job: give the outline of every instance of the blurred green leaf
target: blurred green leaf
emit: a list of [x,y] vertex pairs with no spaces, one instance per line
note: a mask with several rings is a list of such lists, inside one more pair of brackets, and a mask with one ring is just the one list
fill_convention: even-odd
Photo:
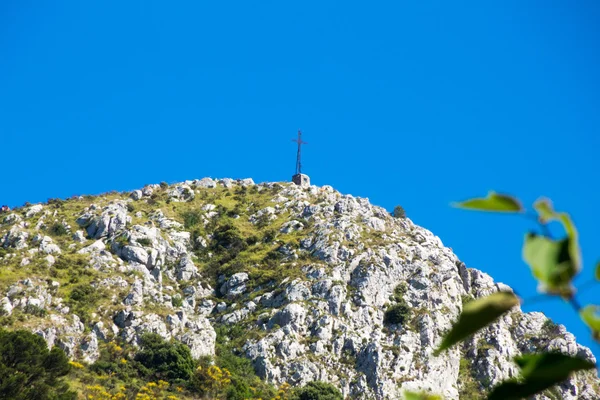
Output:
[[505,381],[493,389],[487,399],[490,400],[516,400],[525,399],[537,393],[541,392],[554,385],[554,384],[547,385],[540,382],[527,382]]
[[542,291],[553,294],[557,294],[566,297],[570,297],[573,291],[571,285],[571,281],[580,269],[578,261],[572,258],[571,247],[571,238],[566,238],[558,241],[533,233],[528,233],[525,237],[523,248],[523,258],[530,267],[535,278],[540,282]]
[[491,190],[486,198],[474,198],[461,202],[452,204],[454,207],[481,211],[502,212],[522,212],[523,209],[519,200],[510,196],[499,194]]
[[488,325],[515,306],[519,304],[519,300],[514,294],[506,292],[497,292],[486,297],[474,300],[464,305],[463,310],[458,320],[451,329],[444,337],[440,346],[435,353],[437,355],[455,344]]
[[580,316],[583,321],[591,328],[593,336],[595,340],[600,342],[600,306],[594,305],[588,305],[580,310]]
[[547,223],[553,221],[557,221],[561,223],[565,231],[568,238],[570,238],[569,247],[570,256],[579,271],[581,262],[581,258],[578,240],[578,232],[569,214],[564,212],[556,212],[553,207],[552,203],[549,199],[541,198],[534,203],[534,209],[538,212],[539,218],[541,223]]
[[404,399],[407,400],[442,400],[442,396],[421,392],[408,392],[408,391],[404,393]]
[[600,281],[600,263],[599,261],[596,265],[595,274],[595,278]]
[[534,208],[537,212],[542,223],[546,223],[553,219],[556,214],[553,208],[553,206],[550,200],[546,198],[540,198],[533,204]]
[[529,354],[516,357],[515,361],[520,368],[522,376],[527,380],[536,380],[543,381],[552,380],[561,381],[567,379],[571,373],[576,371],[595,368],[595,364],[582,358],[574,357],[558,353],[541,353],[539,354]]
[[487,400],[514,400],[527,398],[562,382],[570,377],[572,373],[582,370],[594,369],[595,365],[592,362],[579,358],[556,353],[543,353],[541,354],[533,354],[517,357],[515,360],[521,369],[521,373],[524,379],[520,382],[514,381],[507,381],[494,388]]

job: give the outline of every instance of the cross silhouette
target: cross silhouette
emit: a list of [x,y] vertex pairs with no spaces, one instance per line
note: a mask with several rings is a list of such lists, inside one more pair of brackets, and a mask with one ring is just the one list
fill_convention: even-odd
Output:
[[301,163],[301,146],[304,144],[309,144],[306,142],[302,141],[302,133],[299,129],[298,132],[298,138],[296,139],[292,139],[292,141],[297,143],[298,145],[297,155],[296,170],[296,174],[301,174],[301,168],[302,164]]

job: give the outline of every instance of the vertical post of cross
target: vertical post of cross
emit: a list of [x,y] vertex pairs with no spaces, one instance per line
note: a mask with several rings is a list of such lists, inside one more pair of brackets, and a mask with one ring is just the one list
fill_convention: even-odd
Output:
[[297,139],[293,139],[292,141],[298,144],[296,165],[296,169],[295,173],[292,178],[292,182],[300,186],[304,187],[310,185],[310,178],[306,175],[302,174],[301,151],[301,145],[309,143],[302,141],[302,132],[298,129],[298,135]]

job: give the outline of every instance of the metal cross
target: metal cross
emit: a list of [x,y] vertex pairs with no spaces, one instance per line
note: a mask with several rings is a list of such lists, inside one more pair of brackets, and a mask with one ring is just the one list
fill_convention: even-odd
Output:
[[296,174],[301,174],[301,146],[304,144],[309,144],[306,142],[302,141],[302,134],[300,130],[298,132],[298,138],[296,139],[292,139],[292,141],[297,143],[298,145],[297,155],[296,170]]

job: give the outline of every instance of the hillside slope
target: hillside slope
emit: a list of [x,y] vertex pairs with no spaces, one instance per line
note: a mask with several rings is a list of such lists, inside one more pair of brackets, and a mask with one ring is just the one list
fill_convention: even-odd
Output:
[[[276,386],[283,384],[299,385],[316,380],[331,382],[346,395],[356,398],[398,399],[405,389],[426,389],[450,399],[477,399],[500,381],[519,373],[511,359],[518,354],[552,349],[596,361],[589,349],[576,344],[575,337],[540,313],[524,313],[517,309],[460,346],[435,358],[432,352],[468,300],[509,288],[493,281],[487,274],[466,267],[435,235],[405,219],[398,219],[364,199],[341,194],[329,186],[304,188],[288,183],[254,184],[251,180],[203,179],[171,185],[150,185],[132,192],[79,197],[26,206],[0,216],[0,324],[11,329],[25,328],[42,336],[51,345],[57,344],[73,359],[85,364],[95,363],[105,342],[137,343],[145,331],[186,343],[195,359],[215,355],[216,348],[251,360],[257,375]],[[539,399],[600,399],[600,390],[596,376],[583,372]]]

